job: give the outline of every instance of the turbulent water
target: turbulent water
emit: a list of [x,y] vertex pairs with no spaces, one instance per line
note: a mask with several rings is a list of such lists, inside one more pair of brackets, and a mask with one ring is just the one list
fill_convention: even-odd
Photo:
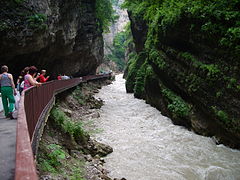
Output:
[[110,172],[110,176],[120,178],[124,177],[128,180],[179,180],[183,179],[196,180],[235,180],[240,179],[240,151],[231,149],[222,145],[216,145],[211,138],[200,136],[179,126],[173,125],[170,119],[164,116],[157,110],[144,102],[143,100],[135,99],[132,94],[127,94],[125,90],[125,82],[122,78],[122,75],[118,75],[115,82],[108,86],[104,87],[96,97],[103,99],[105,104],[100,111],[100,117],[96,121],[96,126],[104,131],[96,135],[96,139],[113,147],[114,152],[106,157],[106,162],[105,166]]

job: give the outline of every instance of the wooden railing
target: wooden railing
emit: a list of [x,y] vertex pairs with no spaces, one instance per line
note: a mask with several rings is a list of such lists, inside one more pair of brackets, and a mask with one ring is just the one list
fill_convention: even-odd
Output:
[[64,91],[78,85],[83,82],[94,80],[107,78],[111,77],[111,74],[104,74],[102,75],[97,75],[85,76],[81,78],[77,78],[66,80],[57,80],[46,83],[39,87],[33,87],[27,90],[22,93],[19,105],[17,124],[16,147],[16,157],[15,176],[15,180],[27,180],[25,179],[34,180],[38,179],[36,168],[34,155],[36,154],[38,147],[38,142],[39,142],[48,113],[54,103],[56,94]]

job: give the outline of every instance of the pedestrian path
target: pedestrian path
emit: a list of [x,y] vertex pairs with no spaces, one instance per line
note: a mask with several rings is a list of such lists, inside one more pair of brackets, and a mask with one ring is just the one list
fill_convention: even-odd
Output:
[[1,96],[1,92],[0,94],[0,112],[3,111],[2,101]]
[[0,160],[0,180],[10,180],[14,179],[15,163],[15,154],[16,136],[16,124],[17,120],[6,119],[2,111],[0,114]]

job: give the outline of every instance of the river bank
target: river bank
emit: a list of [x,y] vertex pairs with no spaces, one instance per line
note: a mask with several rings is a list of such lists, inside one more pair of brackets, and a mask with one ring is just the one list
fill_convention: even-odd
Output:
[[40,143],[37,159],[38,163],[37,167],[39,172],[40,179],[75,179],[82,180],[86,179],[91,180],[112,180],[108,175],[108,171],[103,168],[104,161],[103,157],[112,152],[114,150],[109,146],[98,142],[91,138],[92,134],[96,133],[101,130],[97,129],[90,131],[91,121],[92,118],[99,117],[99,113],[95,110],[101,108],[103,101],[94,98],[93,95],[98,92],[101,87],[112,82],[108,80],[106,81],[97,81],[84,84],[68,92],[60,94],[57,98],[56,104],[52,109]]

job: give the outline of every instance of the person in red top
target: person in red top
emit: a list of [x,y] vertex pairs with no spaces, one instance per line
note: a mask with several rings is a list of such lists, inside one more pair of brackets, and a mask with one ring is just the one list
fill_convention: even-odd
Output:
[[45,79],[46,71],[47,70],[41,70],[41,72],[40,76],[36,79],[39,80],[40,83],[45,83],[49,78],[49,77],[48,75]]
[[62,80],[62,77],[60,73],[57,77],[58,80]]

